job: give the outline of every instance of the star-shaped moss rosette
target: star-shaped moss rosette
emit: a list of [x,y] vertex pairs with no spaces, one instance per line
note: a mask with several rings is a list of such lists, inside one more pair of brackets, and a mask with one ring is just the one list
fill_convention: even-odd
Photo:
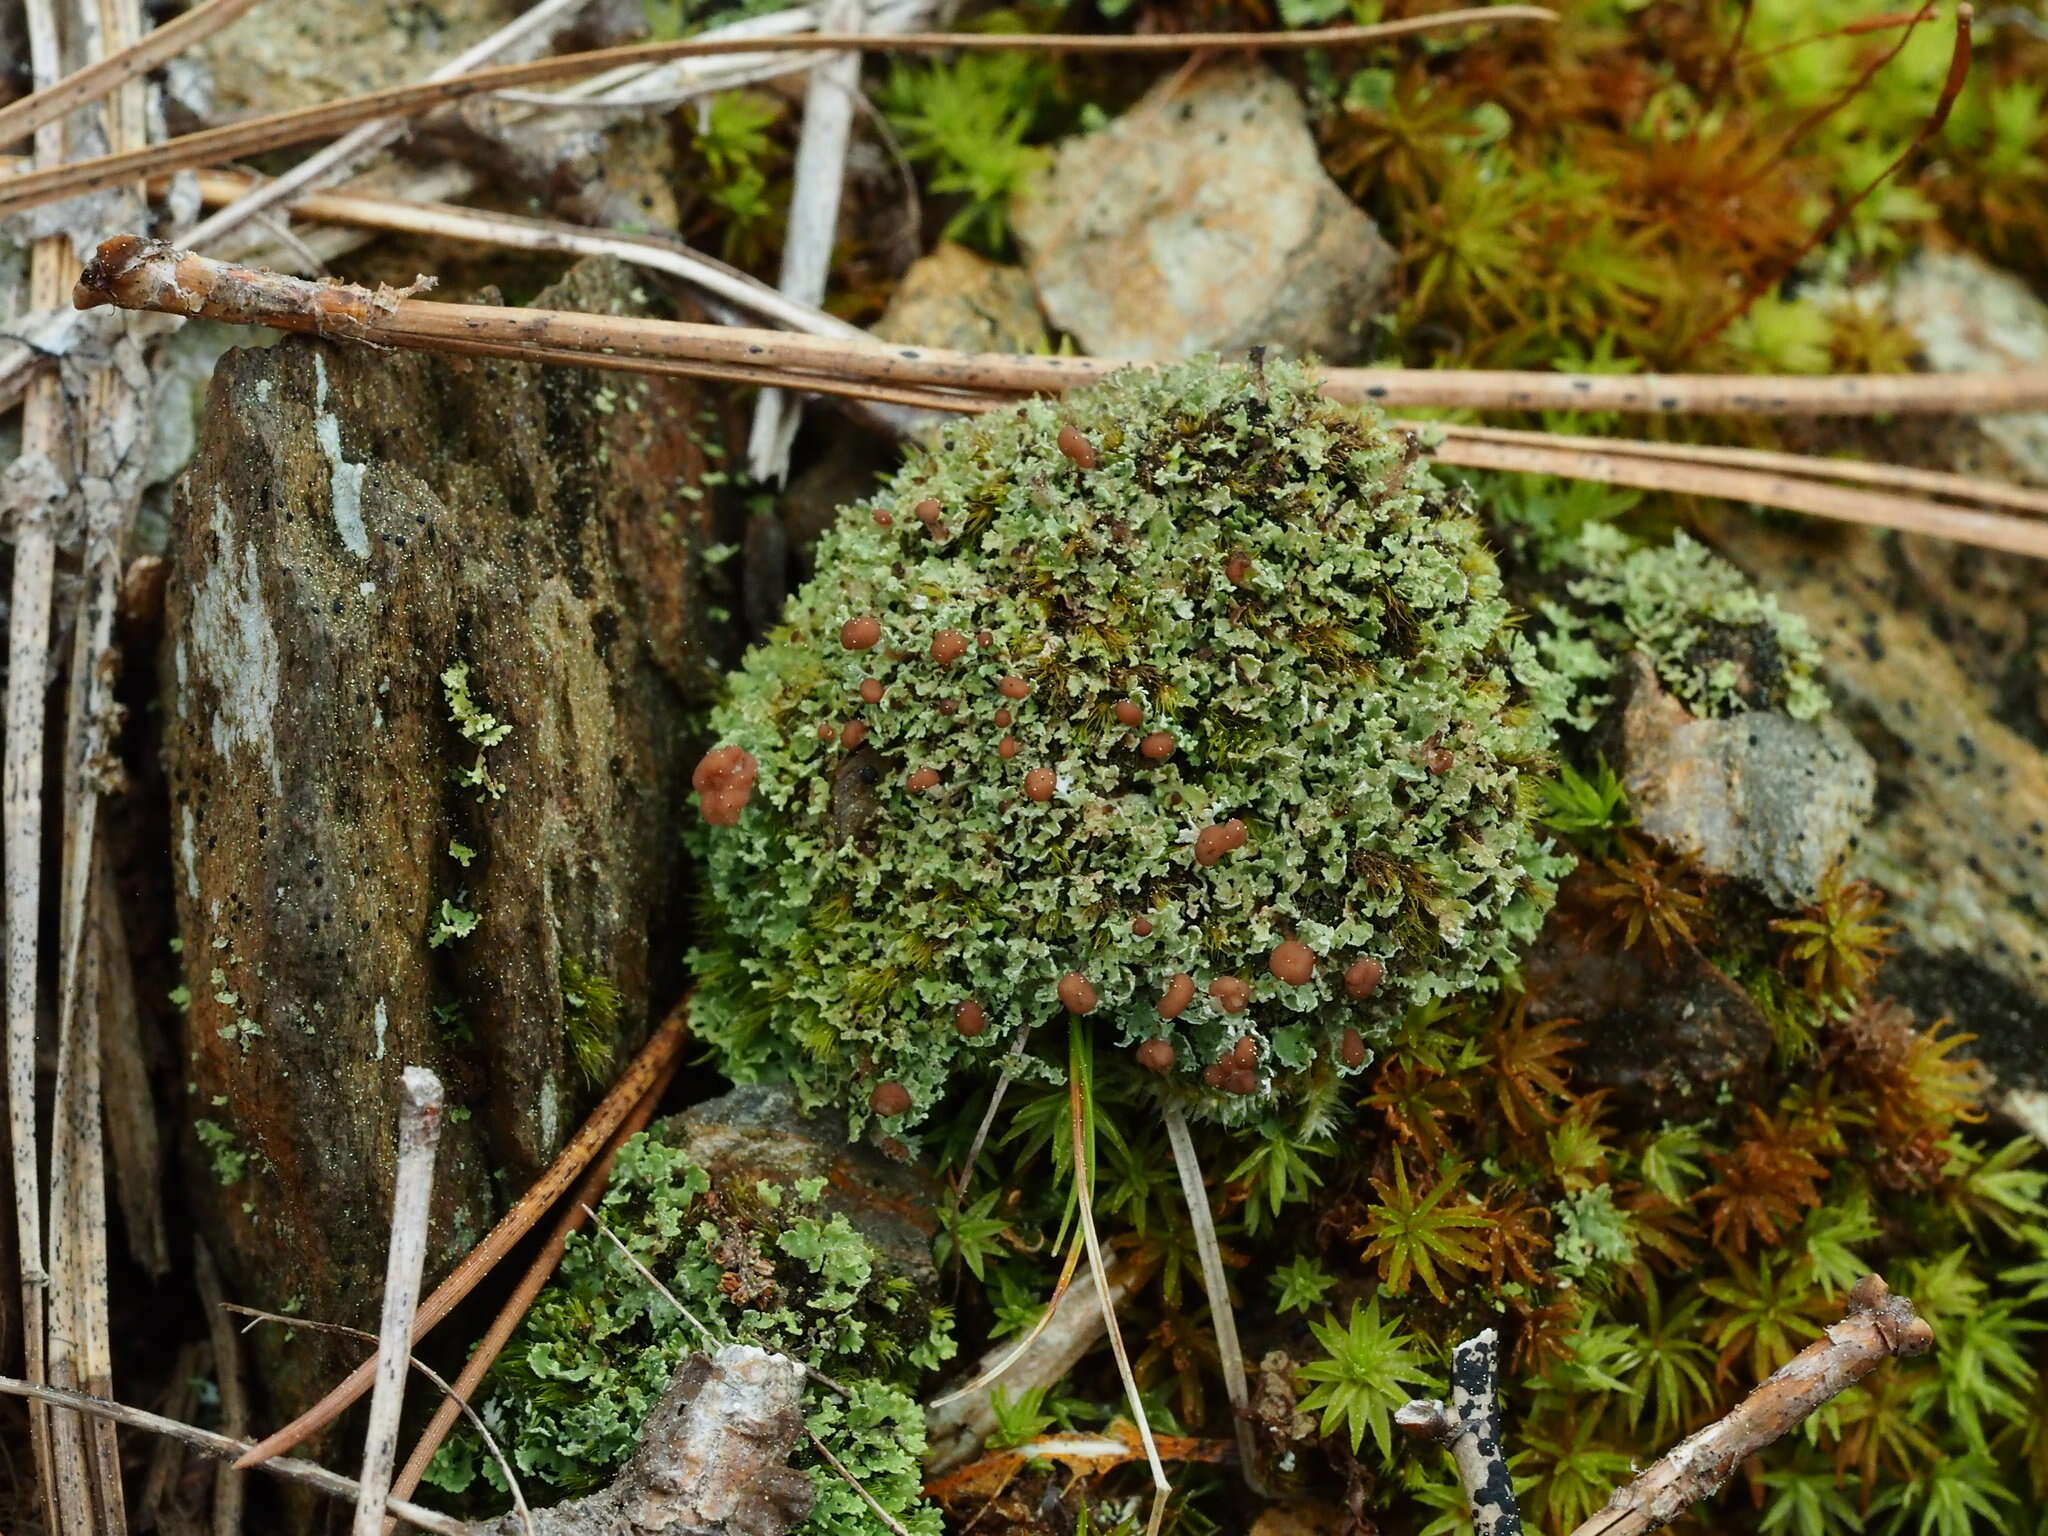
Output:
[[1058,402],[1036,400],[954,425],[875,496],[844,511],[780,629],[731,678],[697,782],[710,911],[693,1022],[740,1078],[786,1074],[806,1097],[905,1128],[923,1117],[957,1070],[991,1069],[1021,1029],[1073,1014],[1214,1113],[1244,1114],[1298,1073],[1362,1068],[1381,1022],[1409,1004],[1469,989],[1534,933],[1564,865],[1532,830],[1532,781],[1545,762],[1559,687],[1518,634],[1478,522],[1435,480],[1408,438],[1316,394],[1298,367],[1197,364],[1126,374]]

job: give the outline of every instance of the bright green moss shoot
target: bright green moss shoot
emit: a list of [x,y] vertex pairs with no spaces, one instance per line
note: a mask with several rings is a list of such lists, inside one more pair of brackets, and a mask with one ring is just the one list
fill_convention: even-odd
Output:
[[[1060,402],[1036,401],[956,425],[829,532],[782,628],[747,658],[712,721],[716,742],[752,755],[759,779],[736,825],[698,827],[712,907],[693,1022],[738,1077],[788,1076],[806,1098],[907,1127],[925,1115],[956,1070],[991,1067],[1020,1029],[1062,1016],[1061,978],[1078,973],[1096,999],[1088,1020],[1104,1048],[1164,1038],[1176,1052],[1167,1076],[1213,1111],[1249,1115],[1291,1075],[1363,1055],[1347,1032],[1474,985],[1535,931],[1561,865],[1531,830],[1532,770],[1542,767],[1563,688],[1518,635],[1478,522],[1444,492],[1403,436],[1315,394],[1298,368],[1197,365],[1124,375]],[[1203,1089],[1201,1072],[1246,1035],[1258,1037],[1257,1067],[1225,1094]],[[1274,974],[1274,948],[1295,939],[1314,957],[1305,982]],[[1385,968],[1370,1002],[1348,996],[1345,969],[1365,957]],[[1246,839],[1205,865],[1197,838],[1236,819]],[[1170,1023],[1157,1007],[1176,973],[1194,978],[1194,1000]],[[1207,990],[1219,975],[1248,984],[1249,1008],[1230,1014]],[[879,643],[852,649],[841,627],[876,619]],[[970,999],[986,1014],[981,1033],[956,1030],[956,1009]]]

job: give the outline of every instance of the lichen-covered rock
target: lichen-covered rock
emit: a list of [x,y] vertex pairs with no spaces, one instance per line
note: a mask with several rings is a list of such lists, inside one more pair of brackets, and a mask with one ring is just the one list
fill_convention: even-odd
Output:
[[1291,1073],[1364,1065],[1366,1034],[1389,1010],[1471,988],[1534,932],[1561,864],[1530,827],[1528,771],[1545,762],[1553,681],[1516,630],[1477,522],[1446,497],[1408,440],[1315,395],[1298,368],[1203,364],[1117,378],[1058,404],[1040,400],[956,426],[830,532],[785,625],[734,674],[712,730],[759,767],[737,825],[699,827],[713,898],[694,1022],[740,1077],[787,1075],[806,1098],[905,1127],[922,1118],[956,1069],[992,1070],[1021,1028],[1079,1015],[1102,1043],[1143,1049],[1140,1062],[1224,1109],[1248,1110]]
[[1168,79],[1109,127],[1065,141],[1012,209],[1011,220],[1046,315],[1092,354],[1166,362],[1211,350],[1230,355],[1261,344],[1337,362],[1361,355],[1392,280],[1396,257],[1373,224],[1324,173],[1301,103],[1288,83],[1257,63],[1227,62]]
[[[878,1500],[918,1536],[936,1536],[939,1515],[920,1496],[925,1427],[915,1391],[922,1377],[953,1355],[949,1314],[938,1304],[926,1233],[903,1213],[887,1214],[885,1192],[909,1177],[798,1117],[786,1096],[746,1091],[656,1125],[621,1147],[600,1212],[608,1229],[714,1335],[786,1355],[837,1383],[844,1395],[815,1378],[803,1396],[806,1423]],[[631,1454],[644,1422],[706,1339],[596,1232],[572,1234],[560,1267],[496,1367],[482,1412],[530,1495],[582,1493],[606,1485]],[[810,1449],[801,1447],[792,1461],[810,1474],[816,1501],[799,1530],[814,1536],[867,1536],[876,1526],[868,1506]],[[502,1474],[466,1428],[436,1457],[427,1480],[450,1494],[503,1485]],[[768,1133],[758,1155],[751,1144],[756,1132]],[[849,1197],[861,1217],[859,1226],[846,1214]]]
[[883,339],[931,347],[973,351],[1032,353],[1043,349],[1046,337],[1029,277],[1019,269],[995,263],[958,244],[946,241],[908,267],[873,332]]
[[1620,728],[1622,775],[1637,822],[1644,832],[1696,861],[1704,872],[1749,881],[1780,907],[1799,907],[1816,900],[1827,874],[1851,856],[1872,810],[1876,774],[1869,755],[1845,726],[1832,717],[1806,721],[1764,710],[1700,719],[1663,688],[1647,656],[1631,654],[1633,678]]
[[[704,475],[703,394],[689,383],[406,354],[296,339],[224,359],[174,521],[163,661],[170,827],[185,980],[187,1119],[200,1154],[189,1200],[236,1296],[353,1325],[375,1325],[393,1171],[397,1073],[409,1063],[440,1072],[452,1107],[437,1175],[430,1279],[483,1231],[570,1134],[611,1063],[644,1032],[652,971],[673,958],[649,947],[653,915],[678,901],[677,803],[686,793],[691,700],[709,696],[715,671],[690,545],[706,533],[673,498]],[[350,1346],[269,1331],[254,1340],[274,1408],[300,1408]],[[569,308],[625,313],[645,301],[630,269],[604,262],[579,269],[549,297]]]

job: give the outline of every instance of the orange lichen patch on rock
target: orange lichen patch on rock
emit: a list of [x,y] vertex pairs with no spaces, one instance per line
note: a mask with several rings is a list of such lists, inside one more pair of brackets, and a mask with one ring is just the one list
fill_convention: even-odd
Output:
[[1355,1001],[1362,1001],[1371,997],[1378,987],[1384,975],[1384,967],[1380,961],[1371,957],[1360,957],[1347,966],[1343,974],[1344,985],[1348,997]]
[[1161,1018],[1170,1020],[1178,1017],[1192,1001],[1196,994],[1196,985],[1192,976],[1185,973],[1177,973],[1169,979],[1165,991],[1157,1005],[1157,1011]]
[[896,1117],[906,1113],[912,1106],[911,1094],[901,1084],[892,1080],[878,1083],[869,1095],[869,1106],[873,1113],[884,1118]]
[[1177,740],[1171,732],[1159,731],[1148,734],[1141,740],[1139,747],[1141,754],[1151,761],[1159,762],[1171,757],[1177,748]]
[[881,635],[880,620],[872,616],[860,616],[843,623],[840,633],[841,644],[846,648],[853,650],[864,650],[872,648],[879,640]]
[[1226,1013],[1234,1014],[1244,1012],[1251,1000],[1251,988],[1244,980],[1233,975],[1222,975],[1213,979],[1208,988],[1209,994]]
[[1340,1037],[1338,1056],[1343,1066],[1354,1071],[1368,1064],[1369,1054],[1358,1029],[1347,1027]]
[[859,748],[868,734],[868,726],[858,719],[848,721],[842,728],[839,734],[842,747],[849,752]]
[[1051,799],[1056,787],[1056,777],[1050,769],[1040,768],[1029,771],[1025,779],[1025,793],[1031,800],[1042,803]]
[[1141,1067],[1163,1076],[1172,1070],[1176,1062],[1176,1053],[1172,1044],[1163,1038],[1153,1038],[1141,1042],[1136,1048],[1135,1053],[1137,1061]]
[[715,826],[736,825],[758,779],[758,763],[752,755],[738,746],[721,746],[707,752],[693,771],[692,784],[699,796],[701,812],[706,822]]
[[943,629],[934,636],[929,649],[930,659],[941,664],[950,664],[964,655],[968,648],[968,638],[957,630]]
[[1307,946],[1294,939],[1289,939],[1276,946],[1270,955],[1268,963],[1271,974],[1284,983],[1296,986],[1305,984],[1312,978],[1317,958]]
[[1081,470],[1093,470],[1099,466],[1100,456],[1095,446],[1078,428],[1070,424],[1062,427],[1057,438],[1058,450]]
[[1058,994],[1061,1004],[1071,1013],[1078,1016],[1090,1014],[1098,1004],[1098,995],[1096,990],[1086,977],[1077,972],[1069,972],[1062,976],[1058,985]]
[[1021,700],[1027,697],[1031,691],[1029,684],[1022,678],[1014,675],[1007,675],[1000,679],[997,686],[999,691],[1004,697],[1014,700]]
[[1134,727],[1143,721],[1143,709],[1136,701],[1127,698],[1118,701],[1114,707],[1115,715],[1119,723],[1127,727]]
[[[1016,738],[1006,735],[998,742],[997,751],[1000,758],[1007,760],[1014,758],[1022,748]],[[1027,777],[1027,793],[1031,781]],[[1045,798],[1034,794],[1033,798]]]
[[927,768],[914,771],[906,777],[906,786],[911,792],[920,793],[933,788],[939,784],[940,776],[935,770]]
[[1133,920],[1130,931],[1136,936],[1142,938],[1151,936],[1154,931],[1154,926],[1150,919],[1141,915]]
[[879,703],[884,695],[884,686],[878,679],[871,677],[863,680],[859,687],[859,695],[864,702],[871,705]]
[[963,1037],[974,1038],[984,1033],[988,1023],[985,1012],[977,1001],[970,999],[960,1003],[956,1009],[953,1021],[955,1030]]

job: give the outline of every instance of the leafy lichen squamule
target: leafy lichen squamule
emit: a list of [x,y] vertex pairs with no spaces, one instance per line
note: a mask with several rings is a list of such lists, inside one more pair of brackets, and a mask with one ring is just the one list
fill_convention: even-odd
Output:
[[1535,931],[1561,866],[1532,828],[1532,786],[1552,736],[1544,699],[1561,692],[1517,631],[1478,522],[1442,489],[1405,436],[1320,397],[1294,365],[1196,365],[1125,375],[1060,402],[1036,401],[954,426],[830,532],[782,627],[733,675],[699,779],[711,912],[693,1021],[738,1076],[788,1076],[807,1098],[906,1126],[925,1115],[955,1071],[992,1065],[1021,1027],[1076,1013],[1213,1111],[1242,1113],[1318,1062],[1356,1070],[1379,1018],[1472,987]]

